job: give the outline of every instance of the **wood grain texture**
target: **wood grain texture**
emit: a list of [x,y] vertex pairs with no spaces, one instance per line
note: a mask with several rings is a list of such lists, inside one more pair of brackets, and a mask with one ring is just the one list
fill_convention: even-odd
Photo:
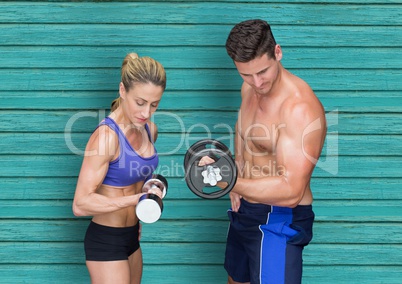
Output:
[[[194,46],[223,46],[233,24],[210,24],[206,30],[204,25],[164,24],[159,25],[155,24],[135,24],[117,25],[113,23],[106,25],[97,23],[89,25],[73,24],[34,24],[29,25],[11,24],[0,24],[0,30],[6,46],[21,45],[45,46],[54,44],[68,46],[90,46],[94,45],[103,46],[133,45],[146,46]],[[392,47],[399,47],[398,40],[401,36],[400,29],[397,25],[383,26],[365,26],[352,25],[346,28],[342,25],[338,26],[331,26],[320,25],[298,26],[296,30],[292,25],[278,26],[273,27],[276,40],[283,45],[291,45],[305,47],[316,47],[327,46],[330,41],[332,47],[340,47],[349,46],[352,41],[354,46],[374,47],[379,45],[377,40],[369,40],[373,38],[381,38],[381,46]]]
[[[21,91],[0,91],[0,96],[2,99],[2,109],[9,110],[73,110],[77,111],[82,110],[86,111],[91,110],[104,111],[106,115],[109,111],[111,101],[118,96],[117,91],[33,91]],[[398,113],[402,106],[401,96],[399,91],[338,91],[330,90],[328,91],[315,91],[327,112],[380,113]],[[161,102],[159,106],[159,110],[168,111],[206,109],[216,111],[224,109],[227,111],[236,111],[240,103],[240,97],[239,90],[228,91],[200,90],[177,90],[171,91],[167,90],[164,94]]]
[[[371,284],[375,284],[379,283],[379,279],[386,279],[388,283],[392,283],[399,284],[402,274],[397,266],[367,266],[363,265],[355,266],[316,266],[304,265],[303,283],[320,284],[324,283],[335,284],[348,284],[352,282],[356,283],[361,282]],[[226,280],[226,274],[221,265],[176,265],[145,265],[144,269],[143,280],[144,283],[154,283],[181,284],[194,283],[194,284],[217,283],[224,283]],[[84,264],[57,264],[17,265],[19,273],[10,270],[8,265],[0,265],[0,272],[4,279],[10,279],[10,283],[26,283],[26,279],[32,278],[35,274],[35,279],[31,283],[37,281],[52,282],[56,276],[58,283],[69,284],[73,282],[79,284],[85,284],[89,283],[89,278],[88,273]]]
[[[314,235],[312,243],[317,244],[336,244],[340,245],[353,244],[359,244],[363,245],[370,244],[399,245],[402,240],[402,225],[397,223],[390,224],[376,221],[374,216],[373,221],[367,222],[354,221],[340,222],[335,226],[332,222],[337,220],[329,220],[325,221],[319,220],[314,224]],[[213,219],[197,222],[197,230],[194,230],[194,222],[187,216],[179,216],[173,221],[164,217],[154,224],[144,225],[142,229],[142,242],[147,243],[152,243],[157,242],[152,234],[156,231],[159,232],[158,237],[158,242],[166,243],[170,242],[179,243],[224,243],[229,220],[220,219]],[[47,219],[45,229],[43,225],[43,220],[32,220],[28,222],[22,218],[20,219],[9,219],[2,222],[3,233],[0,237],[0,241],[9,242],[9,241],[20,242],[51,242],[55,240],[59,242],[82,242],[89,222],[89,218],[82,218],[73,221],[62,219]],[[20,226],[24,226],[24,233],[19,228]],[[326,214],[322,210],[321,214]],[[27,215],[25,219],[30,219]]]
[[[396,200],[400,199],[400,186],[402,182],[402,178],[376,177],[377,178],[367,177],[358,178],[356,177],[334,177],[330,178],[326,177],[313,177],[311,184],[314,196],[316,200],[339,200],[340,203],[344,200]],[[27,177],[0,177],[0,183],[2,186],[0,200],[37,200],[39,195],[41,200],[70,200],[73,198],[77,177],[52,177],[48,176],[44,177]],[[165,197],[167,200],[174,199],[184,200],[185,199],[198,199],[187,187],[184,182],[183,177],[169,177],[169,195]],[[229,199],[226,195],[223,199]]]
[[[373,244],[363,245],[343,245],[341,246],[344,253],[339,253],[339,245],[321,245],[311,243],[305,250],[304,264],[309,265],[357,265],[361,264],[370,265],[374,264],[395,266],[401,263],[401,256],[397,251],[401,249],[401,245],[377,245]],[[144,242],[141,246],[144,254],[144,264],[161,265],[183,265],[187,264],[200,265],[222,265],[225,247],[224,243],[148,243]],[[43,254],[43,244],[35,242],[24,242],[20,243],[0,243],[0,264],[11,263],[50,264],[66,263],[67,264],[80,264],[84,257],[83,252],[79,253],[83,248],[82,242],[49,242],[45,245],[49,250],[54,252],[52,259]],[[32,258],[28,259],[24,256],[26,251],[29,251]],[[13,259],[4,257],[13,253]],[[385,252],[388,258],[381,257]],[[170,257],[160,257],[162,254]],[[12,246],[12,250],[8,249]],[[361,253],[363,249],[365,253]]]
[[285,54],[281,64],[310,84],[326,110],[328,133],[320,161],[314,172],[311,184],[315,200],[313,205],[316,216],[313,242],[305,248],[303,283],[399,283],[402,276],[401,256],[402,232],[402,158],[402,44],[402,0],[396,0],[324,0],[187,1],[0,1],[0,217],[2,232],[0,236],[0,282],[9,283],[69,283],[89,283],[82,242],[90,217],[75,218],[71,210],[72,200],[86,142],[99,121],[108,114],[111,101],[118,96],[119,70],[123,57],[133,51],[155,58],[163,64],[167,71],[168,85],[158,112],[152,119],[159,125],[159,136],[156,146],[161,157],[158,171],[169,178],[169,192],[164,202],[165,208],[161,220],[154,224],[145,224],[142,229],[142,246],[144,254],[143,283],[214,284],[225,283],[227,278],[223,265],[228,220],[226,211],[230,205],[228,196],[215,200],[203,200],[191,193],[183,178],[183,158],[188,147],[197,140],[211,137],[220,139],[232,149],[234,125],[239,105],[241,79],[224,47],[227,34],[235,23],[250,18],[262,18],[270,21],[276,39]]
[[[313,175],[314,177],[339,178],[400,178],[400,172],[399,170],[402,166],[402,160],[398,157],[361,157],[357,158],[353,157],[329,157],[324,161],[320,161],[315,168]],[[0,177],[13,177],[20,178],[25,176],[30,177],[77,177],[82,160],[82,156],[48,155],[13,155],[11,156],[3,156],[0,166]],[[183,156],[162,156],[160,159],[160,164],[157,172],[167,177],[184,177]],[[134,167],[130,170],[137,171]],[[8,165],[14,165],[10,168]],[[274,165],[270,166],[274,169]]]
[[[34,133],[30,132],[15,132],[13,133],[0,133],[0,140],[3,145],[7,145],[7,147],[0,147],[0,155],[4,154],[17,155],[25,154],[64,155],[76,154],[81,155],[84,153],[86,144],[91,133],[73,133],[67,136],[65,133],[43,132]],[[331,155],[330,151],[334,143],[337,142],[338,152],[340,156],[369,156],[376,152],[376,156],[390,156],[399,155],[402,151],[402,137],[398,135],[386,134],[382,135],[358,134],[339,134],[330,133],[324,145],[322,157]],[[171,155],[184,155],[189,147],[197,140],[196,136],[204,134],[207,139],[207,133],[190,133],[184,135],[159,132],[159,136],[156,144],[159,154],[164,156]],[[222,136],[231,134],[228,129],[221,127],[222,133],[213,132],[214,136]],[[33,148],[28,147],[33,144],[39,144],[44,141],[46,141],[41,147]],[[227,143],[231,150],[233,153],[233,145]],[[363,148],[359,147],[363,143],[368,144]],[[226,134],[224,130],[227,130]]]
[[[27,133],[48,133],[61,132],[65,134],[67,141],[74,139],[75,133],[86,133],[90,134],[109,112],[109,110],[100,110],[58,111],[48,110],[44,116],[43,111],[37,110],[6,110],[0,111],[0,118],[3,121],[2,128],[4,132]],[[179,141],[185,142],[189,146],[199,139],[216,136],[222,140],[234,134],[235,120],[237,116],[237,112],[233,111],[220,111],[218,117],[216,111],[210,110],[200,111],[196,109],[196,113],[202,113],[202,121],[194,115],[194,111],[161,111],[155,113],[151,120],[157,124],[159,133],[175,133],[179,137]],[[335,111],[327,113],[327,119],[331,122],[328,126],[328,133],[336,135],[344,134],[377,135],[400,135],[402,128],[402,113],[339,113]],[[400,147],[396,145],[392,147]]]
[[[151,23],[168,24],[184,23],[189,24],[228,24],[233,25],[240,21],[252,18],[265,18],[268,14],[273,25],[286,25],[290,23],[301,25],[329,25],[340,22],[344,25],[378,25],[401,24],[401,13],[397,5],[390,3],[384,6],[382,2],[368,6],[357,1],[354,5],[352,1],[348,1],[349,5],[339,5],[338,1],[324,5],[311,1],[302,5],[294,4],[295,1],[254,1],[259,3],[237,3],[233,1],[228,5],[226,1],[217,2],[211,1],[207,4],[196,1],[188,1],[174,4],[165,2],[151,3],[144,1],[136,3],[122,3],[118,5],[111,3],[97,3],[97,9],[93,9],[94,3],[67,3],[50,7],[45,3],[39,3],[31,7],[21,4],[14,4],[2,3],[0,7],[4,14],[0,19],[10,23],[30,22],[34,23],[97,24],[101,23],[106,24],[112,23],[127,24],[147,24]],[[126,11],[133,11],[133,13],[126,13]],[[14,17],[17,12],[19,17]],[[120,16],[125,13],[125,17]]]
[[[42,91],[59,90],[57,91],[71,90],[76,91],[91,90],[98,91],[107,90],[116,94],[116,89],[119,82],[119,71],[117,68],[112,70],[106,69],[90,69],[31,69],[30,71],[23,69],[0,69],[0,77],[4,80],[0,88],[3,91],[26,91],[31,90]],[[383,70],[373,69],[348,69],[344,70],[328,69],[321,69],[317,68],[312,70],[303,69],[290,71],[302,78],[310,82],[312,88],[317,91],[326,91],[330,90],[339,91],[397,91],[400,87],[400,83],[401,75],[400,71],[393,69],[388,69],[386,75]],[[241,84],[239,74],[233,69],[226,70],[222,69],[192,69],[190,70],[178,69],[168,70],[167,90],[172,91],[184,91],[199,90],[232,91],[239,90]],[[18,85],[12,83],[17,79],[21,81]],[[376,82],[374,86],[372,82]]]

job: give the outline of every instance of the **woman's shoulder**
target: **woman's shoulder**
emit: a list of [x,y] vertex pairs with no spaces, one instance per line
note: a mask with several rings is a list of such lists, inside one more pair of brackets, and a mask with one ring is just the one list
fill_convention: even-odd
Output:
[[93,153],[111,153],[109,154],[115,153],[117,148],[119,147],[118,138],[118,134],[111,128],[106,124],[100,124],[94,131],[90,137],[87,144],[87,150],[94,151]]

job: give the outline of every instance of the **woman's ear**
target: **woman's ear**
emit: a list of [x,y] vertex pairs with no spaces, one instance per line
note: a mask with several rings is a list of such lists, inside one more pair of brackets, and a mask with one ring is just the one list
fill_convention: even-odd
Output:
[[121,81],[119,85],[119,90],[120,98],[124,100],[126,96],[126,91],[123,83]]
[[275,47],[275,58],[278,62],[279,61],[281,60],[283,55],[282,56],[282,51],[280,46],[278,43]]

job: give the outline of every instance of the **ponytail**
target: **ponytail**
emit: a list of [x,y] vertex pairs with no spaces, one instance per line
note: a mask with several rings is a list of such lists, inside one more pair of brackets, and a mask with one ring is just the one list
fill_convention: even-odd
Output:
[[[137,84],[145,84],[152,83],[153,85],[162,87],[164,91],[166,87],[166,73],[163,66],[157,61],[149,57],[139,57],[137,53],[132,52],[127,54],[123,61],[121,69],[121,81],[124,87],[127,92],[131,89]],[[119,106],[121,102],[121,98],[116,98],[111,104],[111,111],[116,110]]]

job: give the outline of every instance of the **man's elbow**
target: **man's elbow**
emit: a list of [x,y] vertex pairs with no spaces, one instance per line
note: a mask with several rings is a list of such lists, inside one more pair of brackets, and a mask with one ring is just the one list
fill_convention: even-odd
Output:
[[290,200],[286,203],[288,204],[284,207],[294,208],[298,206],[297,205],[299,204],[299,201],[295,202],[295,201]]
[[300,202],[292,199],[287,199],[285,200],[284,200],[277,205],[281,207],[295,208],[299,203]]
[[283,202],[282,206],[292,208],[294,208],[299,205],[300,201],[301,201],[303,196],[298,194],[290,194]]

